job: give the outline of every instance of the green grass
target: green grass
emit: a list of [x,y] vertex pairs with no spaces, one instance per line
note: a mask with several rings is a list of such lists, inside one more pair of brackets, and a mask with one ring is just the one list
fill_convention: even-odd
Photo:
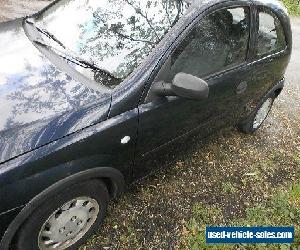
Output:
[[[259,204],[252,206],[246,207],[246,214],[244,218],[240,218],[224,222],[224,220],[221,209],[216,208],[212,206],[204,206],[198,203],[194,206],[192,218],[186,225],[186,229],[184,234],[185,240],[185,245],[189,249],[228,250],[226,249],[253,250],[265,249],[270,250],[276,249],[281,250],[287,249],[292,250],[298,250],[300,245],[300,230],[299,226],[300,216],[300,184],[296,183],[288,191],[277,190],[274,192],[270,199],[263,204]],[[240,226],[295,226],[295,243],[290,245],[289,244],[283,245],[270,244],[266,245],[264,244],[248,245],[244,244],[234,245],[206,245],[205,240],[205,225],[215,225],[219,226],[223,225]]]
[[299,206],[300,208],[300,184],[297,184],[293,186],[290,192],[290,198],[289,196],[291,203],[292,203],[296,206]]
[[288,10],[290,15],[293,15],[300,16],[300,1],[298,0],[283,0],[284,5],[285,5]]
[[293,159],[296,164],[300,166],[300,154],[298,154],[294,153],[292,156]]
[[237,189],[231,182],[223,182],[222,184],[222,188],[223,192],[228,193],[234,193],[238,190]]

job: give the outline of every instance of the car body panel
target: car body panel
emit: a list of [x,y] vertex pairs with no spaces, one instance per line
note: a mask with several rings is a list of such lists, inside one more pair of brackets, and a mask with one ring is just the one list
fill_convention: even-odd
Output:
[[88,88],[82,83],[76,81],[56,67],[42,54],[33,45],[28,39],[22,26],[22,20],[19,19],[8,23],[0,24],[0,100],[1,104],[0,109],[1,114],[0,125],[0,163],[3,162],[75,132],[81,129],[106,119],[109,110],[111,99],[110,94],[104,94]]
[[[170,162],[175,154],[170,154],[169,160],[165,159],[168,155],[170,148],[180,148],[183,138],[192,134],[198,134],[200,139],[204,137],[223,126],[231,124],[238,119],[243,110],[240,101],[243,97],[239,96],[236,92],[237,86],[242,82],[252,82],[253,70],[249,65],[248,57],[245,62],[232,68],[226,70],[212,75],[205,78],[210,89],[209,98],[202,100],[189,100],[178,97],[165,97],[149,102],[141,102],[139,106],[140,115],[139,132],[134,174],[136,178],[140,177],[152,171],[157,167],[162,166],[164,162]],[[229,1],[224,1],[219,3],[210,8],[199,9],[199,12],[189,12],[189,19],[190,25],[178,31],[178,37],[174,43],[170,46],[169,52],[164,55],[164,58],[157,67],[157,71],[153,73],[150,84],[160,81],[165,81],[164,73],[160,69],[168,65],[168,59],[171,53],[183,39],[188,31],[193,29],[202,17],[211,13],[217,9],[231,6],[239,6],[252,8],[251,1],[234,1],[234,5]],[[249,43],[253,43],[252,34],[249,38]],[[252,24],[250,30],[253,29]],[[169,144],[177,144],[172,146]]]
[[[138,111],[135,109],[95,125],[51,143],[45,146],[16,158],[1,165],[0,172],[0,181],[1,185],[0,192],[0,213],[18,206],[24,205],[33,197],[42,191],[46,188],[59,180],[81,171],[98,167],[113,167],[118,170],[129,180],[135,144],[138,121]],[[121,141],[125,136],[129,136],[131,140],[127,143],[122,145]],[[36,185],[29,185],[34,182]]]
[[0,227],[0,236],[4,235],[5,232],[10,224],[11,224],[12,218],[14,218],[18,215],[21,210],[23,206],[22,207],[18,207],[14,209],[1,214],[0,212],[0,222],[1,220]]

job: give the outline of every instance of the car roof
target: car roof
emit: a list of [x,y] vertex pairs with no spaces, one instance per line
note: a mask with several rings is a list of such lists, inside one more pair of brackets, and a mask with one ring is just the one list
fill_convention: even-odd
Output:
[[233,2],[231,3],[238,2],[251,2],[256,5],[269,7],[271,9],[275,12],[281,12],[287,15],[288,13],[287,9],[286,8],[283,4],[283,3],[277,0],[241,0],[237,1],[231,0],[183,0],[186,2],[191,4],[191,8],[197,8],[195,9],[203,8],[207,8],[216,4],[220,3]]
[[287,9],[281,1],[275,0],[252,0],[252,1],[255,5],[259,5],[266,6],[270,8],[275,12],[281,11],[285,13],[286,14],[288,14],[288,10]]

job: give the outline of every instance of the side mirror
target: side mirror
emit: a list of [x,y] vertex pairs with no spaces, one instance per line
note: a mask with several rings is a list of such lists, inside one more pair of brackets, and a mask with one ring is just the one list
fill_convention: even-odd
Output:
[[190,99],[202,100],[203,99],[208,98],[209,92],[209,88],[207,82],[199,78],[189,74],[183,73],[178,73],[174,78],[171,87],[172,91],[178,96]]
[[199,78],[189,74],[183,73],[178,73],[174,78],[172,84],[171,83],[167,83],[162,81],[156,82],[152,90],[152,94],[155,96],[179,96],[184,98],[191,99],[200,100],[208,98],[209,92],[209,88],[207,82]]

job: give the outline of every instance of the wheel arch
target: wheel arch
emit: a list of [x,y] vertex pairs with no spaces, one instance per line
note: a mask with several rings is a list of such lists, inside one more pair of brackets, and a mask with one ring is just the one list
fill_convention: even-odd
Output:
[[274,92],[276,97],[278,97],[282,91],[283,89],[283,87],[281,87],[277,88]]
[[284,87],[285,82],[285,78],[284,78],[282,79],[278,82],[277,83],[269,92],[270,93],[272,93],[273,92],[277,98],[282,91]]
[[58,181],[47,188],[37,195],[31,200],[26,204],[20,212],[11,223],[4,234],[0,243],[0,249],[4,250],[8,250],[13,239],[19,228],[30,214],[45,201],[46,197],[55,195],[56,194],[68,186],[73,185],[79,182],[87,181],[93,179],[98,179],[103,181],[107,187],[111,198],[116,198],[124,192],[125,188],[125,182],[124,177],[120,171],[114,168],[108,167],[99,167],[79,172]]

